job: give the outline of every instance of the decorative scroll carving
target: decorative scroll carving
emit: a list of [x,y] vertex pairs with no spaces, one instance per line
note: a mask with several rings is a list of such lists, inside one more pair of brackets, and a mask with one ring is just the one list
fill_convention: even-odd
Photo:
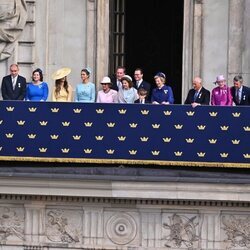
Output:
[[5,208],[0,208],[0,243],[4,243],[7,239],[8,237],[15,236],[22,240],[24,240],[24,220],[13,208],[9,208],[3,207]]
[[57,242],[75,243],[80,241],[78,236],[79,234],[78,230],[78,226],[68,222],[68,218],[65,217],[64,212],[65,211],[59,210],[55,211],[51,211],[47,212],[47,237],[50,241]]
[[170,223],[163,223],[163,227],[170,230],[170,231],[169,235],[165,238],[168,242],[164,245],[169,248],[171,247],[175,247],[179,248],[183,245],[189,249],[191,249],[194,247],[194,243],[199,240],[198,234],[197,236],[196,233],[196,228],[198,224],[199,223],[194,220],[198,217],[196,216],[195,216],[191,218],[186,217],[186,216],[174,214],[173,216],[169,218]]
[[27,18],[27,11],[26,4],[25,0],[0,0],[0,61],[6,59],[10,57],[14,49],[14,43],[18,38],[22,32],[25,26]]
[[223,216],[222,218],[222,222],[225,227],[223,227],[228,238],[224,241],[228,243],[228,245],[227,249],[230,249],[236,247],[243,247],[249,249],[250,249],[250,216],[249,216],[242,218],[235,218],[237,217],[230,215],[232,216]]
[[120,245],[124,245],[129,243],[134,240],[137,234],[137,225],[133,217],[128,214],[124,213],[118,213],[113,216],[108,220],[106,228],[106,231],[109,238],[113,243]]

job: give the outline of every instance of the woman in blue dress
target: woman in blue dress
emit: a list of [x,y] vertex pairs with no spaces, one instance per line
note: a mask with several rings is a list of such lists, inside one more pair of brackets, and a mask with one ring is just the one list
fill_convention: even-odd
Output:
[[80,83],[76,86],[76,90],[75,101],[78,102],[95,102],[95,94],[96,96],[95,84],[89,81],[91,70],[87,68],[81,70],[81,75],[82,83]]
[[42,70],[38,68],[39,69],[34,70],[32,74],[32,82],[28,83],[27,86],[26,91],[26,95],[25,100],[28,101],[46,101],[48,97],[48,85],[47,83],[43,81],[43,75]]

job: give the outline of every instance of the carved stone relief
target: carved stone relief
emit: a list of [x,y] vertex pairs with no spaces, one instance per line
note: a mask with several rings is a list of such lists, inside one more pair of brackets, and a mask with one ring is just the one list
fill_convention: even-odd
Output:
[[0,61],[4,60],[10,57],[14,49],[15,44],[14,44],[22,32],[25,26],[27,18],[27,9],[25,0],[0,0]]
[[117,213],[113,215],[112,215],[107,222],[106,227],[106,232],[109,239],[115,244],[120,245],[124,245],[128,244],[134,240],[138,232],[137,225],[135,220],[130,214],[126,213]]
[[238,217],[231,215],[227,215],[229,216],[222,216],[222,221],[223,227],[222,227],[227,237],[225,241],[227,244],[227,249],[233,249],[236,247],[242,247],[245,249],[250,249],[250,216],[242,216]]
[[197,216],[194,216],[190,218],[186,216],[182,215],[174,214],[171,216],[169,216],[169,221],[163,223],[163,228],[167,229],[168,230],[168,234],[165,238],[167,242],[166,241],[165,246],[168,248],[172,248],[170,247],[179,248],[184,247],[189,249],[193,249],[195,247],[195,243],[199,242],[199,237],[197,233],[198,229],[198,224],[199,224]]
[[47,210],[46,215],[46,235],[49,240],[49,241],[53,242],[64,243],[76,243],[80,242],[81,228],[82,221],[81,220],[81,216],[76,212],[72,210],[71,211],[59,210]]
[[11,239],[18,240],[16,239],[23,240],[24,240],[24,212],[22,209],[18,209],[5,207],[0,207],[0,243],[2,244],[6,243],[7,240]]

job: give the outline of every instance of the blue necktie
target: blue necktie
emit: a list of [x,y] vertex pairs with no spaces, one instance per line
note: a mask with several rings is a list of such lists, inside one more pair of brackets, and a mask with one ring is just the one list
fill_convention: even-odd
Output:
[[197,98],[199,93],[197,90],[194,95],[194,100],[195,102]]

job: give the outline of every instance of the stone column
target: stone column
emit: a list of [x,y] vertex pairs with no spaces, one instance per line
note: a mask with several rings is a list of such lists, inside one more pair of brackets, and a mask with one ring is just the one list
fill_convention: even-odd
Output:
[[193,77],[197,76],[201,77],[202,74],[201,69],[202,68],[201,65],[202,47],[201,48],[202,42],[202,9],[203,3],[202,5],[202,0],[197,0],[195,1],[194,10],[194,16],[193,41]]
[[242,74],[242,61],[243,47],[244,17],[245,4],[245,0],[230,0],[229,7],[229,41],[228,62],[228,78],[229,86],[232,82],[233,77],[237,74]]
[[183,71],[182,78],[182,103],[184,103],[184,101],[191,86],[192,80],[193,62],[192,58],[193,50],[193,21],[194,5],[193,0],[187,0],[185,1],[184,2],[184,10],[183,31],[183,54],[182,73]]

